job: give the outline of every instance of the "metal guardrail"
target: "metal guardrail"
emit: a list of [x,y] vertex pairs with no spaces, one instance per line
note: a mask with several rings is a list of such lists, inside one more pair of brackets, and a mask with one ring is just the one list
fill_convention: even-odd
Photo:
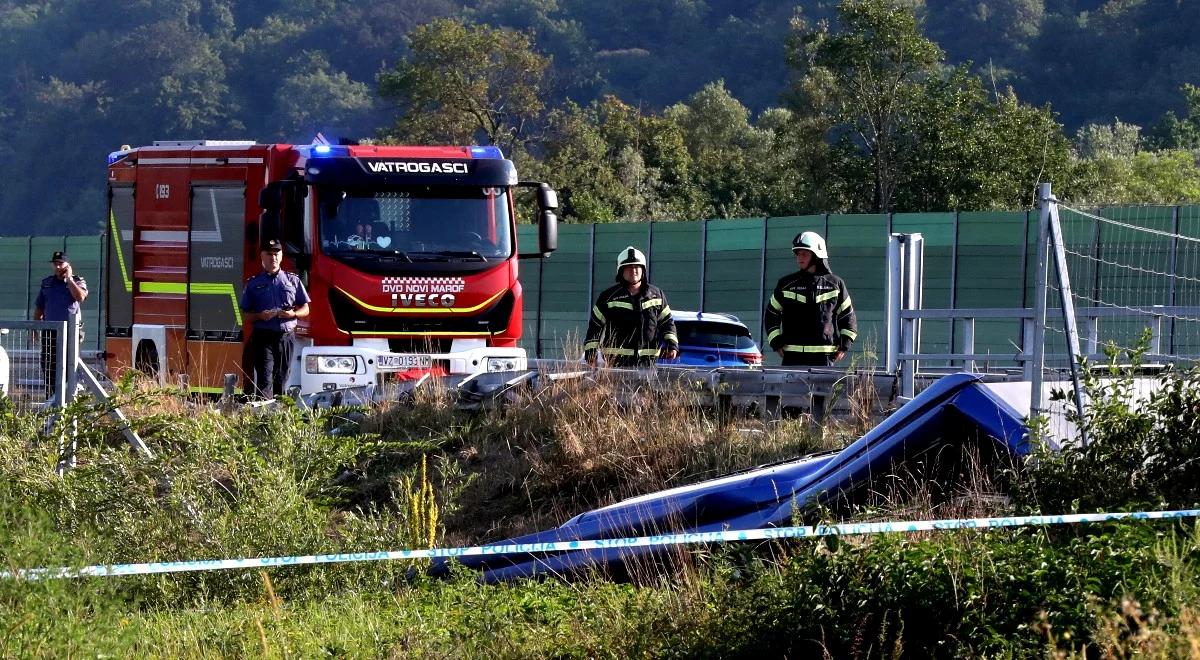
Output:
[[[932,319],[961,321],[963,330],[962,350],[949,353],[901,353],[897,355],[898,360],[962,361],[964,368],[974,370],[973,361],[1010,361],[1025,364],[1033,359],[1032,352],[1026,348],[1031,346],[1033,339],[1034,309],[978,308],[974,309],[935,309],[901,310],[898,315],[904,327],[903,332],[913,332],[910,321]],[[1147,311],[1105,307],[1075,308],[1076,316],[1083,320],[1086,348],[1081,352],[1090,359],[1104,358],[1099,340],[1101,319],[1148,319],[1151,332],[1150,344],[1146,354],[1147,358],[1164,361],[1185,362],[1200,359],[1200,355],[1169,355],[1163,353],[1163,319],[1172,316],[1200,316],[1200,306],[1156,306]],[[1002,353],[975,353],[975,323],[976,319],[1009,319],[1022,321],[1021,345],[1015,353],[1007,356]],[[1045,359],[1064,362],[1072,357],[1064,353],[1047,353]]]
[[[922,293],[924,269],[924,240],[921,234],[891,234],[887,254],[887,279],[885,289],[886,324],[884,369],[900,378],[901,398],[912,398],[915,394],[917,377],[922,361],[942,363],[975,373],[983,362],[988,373],[1000,373],[1010,379],[1031,382],[1031,391],[1041,391],[1042,372],[1047,364],[1076,366],[1078,356],[1096,362],[1105,362],[1102,322],[1136,319],[1143,321],[1152,333],[1144,359],[1161,364],[1200,361],[1200,355],[1179,354],[1171,325],[1163,324],[1173,318],[1200,318],[1200,306],[1156,305],[1143,308],[1114,307],[1076,307],[1070,311],[1071,327],[1065,329],[1069,351],[1046,353],[1045,346],[1047,302],[1039,295],[1039,306],[1030,308],[922,309]],[[1019,333],[1011,339],[1012,352],[976,352],[976,320],[1010,320],[1021,325]],[[921,350],[921,322],[928,320],[950,321],[952,344],[947,352],[928,353]],[[1046,250],[1039,250],[1039,262],[1045,269]],[[1048,287],[1045,277],[1038,277],[1039,287]],[[1079,319],[1080,330],[1075,334],[1074,319]],[[961,347],[957,351],[953,344],[961,336]]]

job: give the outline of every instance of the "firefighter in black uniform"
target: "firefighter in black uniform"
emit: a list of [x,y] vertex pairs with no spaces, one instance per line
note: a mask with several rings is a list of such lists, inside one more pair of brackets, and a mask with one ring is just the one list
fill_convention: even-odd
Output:
[[595,365],[597,351],[603,354],[607,365],[617,367],[651,367],[659,356],[673,360],[678,354],[678,338],[665,293],[646,281],[647,262],[642,252],[629,245],[617,256],[617,284],[603,291],[598,297],[592,311],[584,346],[585,358],[590,365]]
[[845,356],[857,337],[856,317],[849,292],[843,280],[832,273],[828,265],[825,241],[816,232],[803,232],[794,238],[792,248],[799,270],[780,279],[775,288],[766,311],[765,322],[768,343],[783,359],[783,366],[830,366]]

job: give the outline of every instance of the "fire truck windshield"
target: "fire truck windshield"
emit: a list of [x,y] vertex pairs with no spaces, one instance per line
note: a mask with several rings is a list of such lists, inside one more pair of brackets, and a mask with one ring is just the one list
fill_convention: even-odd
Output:
[[331,256],[355,257],[373,255],[398,257],[405,261],[433,261],[451,257],[485,261],[508,258],[512,253],[512,231],[507,190],[503,188],[433,187],[413,187],[389,189],[343,189],[321,185],[317,190],[322,251]]

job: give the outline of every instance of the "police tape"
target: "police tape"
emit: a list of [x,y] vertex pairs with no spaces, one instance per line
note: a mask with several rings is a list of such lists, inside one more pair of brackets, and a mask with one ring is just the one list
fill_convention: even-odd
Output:
[[996,529],[1096,523],[1127,520],[1162,520],[1200,517],[1200,509],[1184,510],[955,519],[851,523],[723,531],[681,533],[607,539],[485,545],[464,547],[270,557],[97,565],[74,568],[39,568],[0,572],[0,578],[45,579],[73,578],[93,576],[126,576],[237,569],[247,569],[360,562],[432,559],[598,550],[700,544],[931,531]]

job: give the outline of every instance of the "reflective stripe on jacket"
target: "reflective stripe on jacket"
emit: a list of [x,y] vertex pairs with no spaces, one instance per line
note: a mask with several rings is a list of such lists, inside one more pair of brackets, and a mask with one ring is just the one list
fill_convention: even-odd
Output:
[[621,366],[653,363],[663,345],[673,348],[679,347],[675,326],[665,294],[659,288],[645,283],[638,292],[630,294],[625,284],[618,284],[601,292],[592,308],[584,345],[585,355],[591,358],[598,349],[611,363]]
[[766,307],[765,319],[766,341],[773,351],[781,349],[788,353],[834,353],[840,350],[848,351],[857,337],[856,317],[850,295],[843,280],[832,273],[816,274],[800,271],[780,279]]

